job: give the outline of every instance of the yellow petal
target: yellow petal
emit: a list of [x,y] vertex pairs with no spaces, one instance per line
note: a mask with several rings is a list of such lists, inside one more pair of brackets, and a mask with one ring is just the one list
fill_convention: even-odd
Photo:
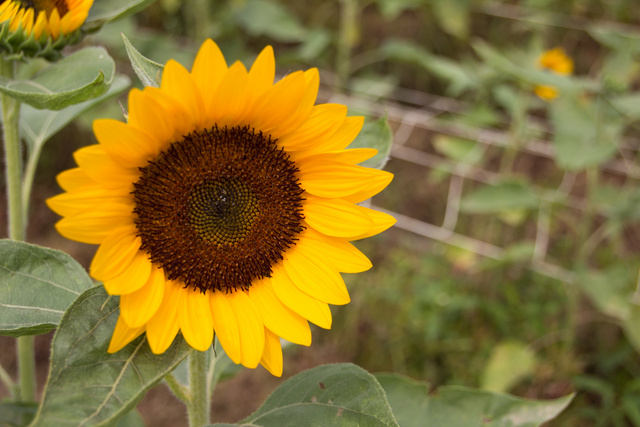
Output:
[[311,229],[306,229],[300,237],[296,247],[297,248],[310,256],[325,260],[323,261],[332,266],[338,271],[348,273],[357,273],[365,271],[372,267],[370,260],[354,246],[342,238],[330,237],[314,231]]
[[192,68],[192,76],[201,93],[204,105],[207,110],[207,115],[211,115],[210,107],[216,101],[215,94],[221,80],[227,71],[227,65],[223,55],[219,48],[211,39],[207,39],[202,45],[197,55]]
[[71,191],[76,190],[85,186],[93,185],[94,184],[90,177],[80,168],[75,168],[64,171],[57,175],[56,179],[59,185],[63,190],[67,191]]
[[228,301],[235,316],[239,330],[240,345],[242,349],[242,354],[241,363],[245,366],[251,368],[256,368],[262,357],[264,350],[264,343],[265,339],[264,332],[264,325],[259,310],[245,291],[236,291],[228,295]]
[[165,280],[165,285],[164,296],[161,304],[157,311],[147,323],[147,337],[151,350],[156,354],[162,354],[170,346],[179,330],[178,311],[178,306],[180,303],[181,289],[181,285],[175,282],[169,280]]
[[[147,87],[144,92],[160,109],[159,111],[163,116],[168,125],[167,130],[169,132],[168,142],[181,141],[185,135],[200,127],[196,122],[194,118],[181,102],[173,96],[158,88],[152,87]],[[160,144],[160,148],[164,149],[168,146],[166,140]]]
[[282,375],[283,367],[283,359],[281,345],[278,336],[265,327],[265,342],[264,351],[260,363],[264,367],[273,375],[279,377]]
[[136,291],[128,294],[122,295],[120,299],[121,315],[130,327],[144,326],[158,310],[163,300],[165,288],[165,278],[163,270],[159,268],[153,267],[150,276],[147,282],[143,287]]
[[311,344],[311,332],[307,321],[303,318],[292,311],[281,302],[276,295],[272,285],[271,280],[267,278],[253,283],[249,290],[249,297],[260,311],[265,326],[279,336],[293,343],[307,346]]
[[392,179],[393,175],[387,172],[375,169],[329,161],[323,162],[305,161],[297,162],[300,169],[299,175],[301,187],[310,193],[316,196],[330,198],[345,198],[348,196],[377,189],[376,193],[382,190]]
[[299,101],[297,110],[286,119],[273,129],[271,134],[273,138],[279,139],[287,135],[289,135],[297,131],[300,127],[308,118],[314,106],[318,92],[320,79],[317,69],[313,68],[304,72],[306,87],[302,99]]
[[101,244],[108,235],[116,229],[133,223],[133,216],[132,207],[128,205],[118,204],[109,204],[105,206],[96,206],[95,209],[86,210],[78,214],[61,219],[56,225],[56,228],[60,234],[69,239],[91,244]]
[[236,365],[242,361],[242,350],[240,344],[240,332],[237,320],[235,314],[229,301],[229,295],[216,291],[211,293],[210,298],[210,302],[212,317],[216,335],[227,354]]
[[311,296],[329,304],[341,305],[346,304],[350,301],[349,295],[343,280],[339,273],[320,259],[309,254],[306,254],[293,248],[285,254],[283,262],[284,269],[291,280],[299,289]]
[[320,327],[327,329],[331,329],[332,319],[330,310],[327,304],[303,292],[297,288],[289,278],[281,264],[279,264],[273,267],[273,272],[271,280],[274,291],[283,304],[299,315]]
[[132,224],[119,228],[110,233],[102,243],[96,252],[90,266],[90,272],[91,276],[98,280],[102,281],[111,279],[123,273],[126,268],[130,265],[134,258],[139,252],[141,244],[141,239],[137,234],[137,228]]
[[305,221],[316,230],[329,236],[342,237],[346,238],[361,235],[367,232],[373,226],[373,222],[365,212],[361,212],[360,207],[346,201],[338,199],[328,199],[316,197],[308,195],[303,203]]
[[132,184],[138,180],[139,172],[137,168],[127,168],[116,163],[106,152],[102,146],[97,144],[81,148],[72,155],[81,169],[95,181],[106,187],[113,188],[124,188],[128,189],[132,188]]
[[341,150],[349,146],[351,143],[359,133],[364,123],[364,117],[360,116],[354,116],[346,118],[336,133],[332,135],[330,139],[323,143],[322,146],[326,151]]
[[256,129],[270,134],[272,130],[295,114],[305,93],[306,84],[303,72],[294,72],[277,83],[264,93],[256,102],[246,119],[248,123]]
[[143,167],[149,159],[154,158],[160,153],[160,146],[144,132],[136,128],[125,123],[110,119],[101,119],[93,122],[93,129],[96,137],[106,152],[113,160],[122,164],[128,167]]
[[273,49],[271,46],[266,46],[257,57],[252,66],[248,74],[247,86],[248,88],[248,94],[254,100],[258,98],[273,85],[275,74],[275,61]]
[[50,209],[62,216],[71,216],[87,210],[94,210],[101,204],[123,204],[128,205],[134,202],[132,195],[119,189],[106,188],[96,185],[90,185],[73,192],[63,193],[45,200]]
[[108,350],[108,353],[115,353],[139,336],[145,331],[145,325],[133,328],[128,326],[124,321],[122,315],[120,315],[116,324],[110,343]]
[[53,10],[49,16],[49,24],[48,29],[49,27],[49,32],[54,40],[58,38],[60,34],[60,16],[57,8],[53,8]]
[[305,122],[302,124],[292,133],[279,139],[278,143],[289,150],[298,150],[307,149],[314,146],[324,147],[323,142],[327,141],[335,133],[339,130],[345,119],[347,112],[347,107],[339,104],[321,104],[313,107]]
[[199,128],[204,126],[205,107],[199,90],[190,73],[180,64],[174,60],[169,60],[165,66],[162,77],[161,89],[181,104],[186,111],[191,115],[192,128]]
[[208,295],[198,290],[187,289],[182,289],[182,297],[178,309],[178,317],[180,328],[185,339],[190,346],[199,351],[206,351],[212,344],[214,328]]
[[364,208],[362,209],[367,209],[367,213],[375,225],[367,232],[363,234],[349,239],[352,240],[356,240],[361,239],[375,235],[381,233],[395,224],[397,220],[392,216],[383,212],[377,211],[372,209]]
[[129,109],[128,124],[147,134],[162,151],[172,140],[175,130],[173,125],[174,121],[154,98],[147,93],[134,88],[129,93],[128,105]]
[[142,251],[138,251],[127,268],[119,275],[108,280],[103,281],[103,284],[108,293],[112,295],[122,295],[131,293],[139,289],[145,285],[150,277],[152,266],[147,254]]
[[209,106],[210,115],[211,120],[217,123],[219,127],[228,126],[232,127],[239,124],[247,112],[245,107],[247,100],[247,71],[240,62],[235,62],[228,70],[222,79]]

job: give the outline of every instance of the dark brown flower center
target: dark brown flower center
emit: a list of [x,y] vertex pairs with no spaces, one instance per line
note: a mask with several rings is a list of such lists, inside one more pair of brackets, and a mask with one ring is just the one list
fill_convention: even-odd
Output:
[[280,261],[285,250],[295,244],[296,237],[302,229],[302,190],[299,185],[295,163],[269,137],[248,128],[215,128],[191,133],[181,141],[175,142],[141,170],[141,177],[134,185],[136,225],[142,240],[142,249],[147,251],[152,262],[165,270],[169,279],[183,282],[187,286],[199,289],[229,291],[248,288],[255,279],[271,276],[271,266]]
[[22,7],[26,9],[30,8],[34,10],[35,14],[34,19],[35,19],[40,11],[45,11],[48,17],[50,16],[54,9],[57,9],[61,18],[68,12],[68,8],[67,4],[65,0],[18,0],[18,2]]

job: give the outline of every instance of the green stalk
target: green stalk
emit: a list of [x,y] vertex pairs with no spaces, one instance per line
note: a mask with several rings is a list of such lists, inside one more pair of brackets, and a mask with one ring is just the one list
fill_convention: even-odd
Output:
[[358,4],[357,0],[341,0],[339,40],[337,48],[337,61],[336,68],[339,79],[340,89],[346,89],[351,71],[351,55],[353,47],[355,46],[358,35],[357,18]]
[[[20,105],[19,101],[4,94],[0,94],[2,110],[3,137],[4,141],[8,215],[8,230],[10,239],[24,242],[26,233],[26,222],[23,216],[23,206],[21,190],[22,180],[22,148],[19,133]],[[33,336],[18,337],[17,346],[20,391],[18,398],[23,401],[35,401],[36,382],[35,377],[35,363],[34,340]],[[17,63],[3,58],[0,61],[0,75],[12,81],[15,77]]]
[[209,424],[210,417],[209,410],[209,405],[207,381],[207,368],[208,352],[193,350],[189,355],[189,377],[190,399],[187,404],[187,407],[190,427],[201,427]]
[[512,121],[509,130],[509,139],[500,163],[500,171],[501,175],[510,175],[518,153],[522,147],[523,143],[523,136],[527,121],[527,112],[529,107],[530,93],[524,89],[520,88],[512,114]]
[[[7,192],[8,218],[8,223],[9,237],[14,240],[25,241],[25,228],[23,222],[23,207],[21,197],[22,173],[22,152],[19,134],[19,124],[20,102],[9,96],[4,94],[0,94],[2,105],[2,119],[6,164],[5,164]],[[0,62],[0,75],[9,79],[14,79],[15,73],[15,62],[2,59]]]

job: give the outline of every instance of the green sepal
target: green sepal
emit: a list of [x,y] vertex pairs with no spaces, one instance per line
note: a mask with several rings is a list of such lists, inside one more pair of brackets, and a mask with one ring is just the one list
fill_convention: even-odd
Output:
[[25,34],[21,26],[15,31],[11,33],[10,26],[10,21],[5,21],[0,26],[0,53],[4,60],[22,60],[25,58],[33,58],[40,57],[50,61],[57,61],[62,57],[61,50],[68,45],[77,43],[83,36],[83,31],[79,29],[71,33],[65,35],[61,34],[55,41],[45,33],[37,40],[32,32],[29,36]]
[[126,51],[134,71],[141,82],[144,86],[159,87],[161,82],[164,66],[144,56],[134,47],[126,36],[122,33],[122,37],[125,45]]

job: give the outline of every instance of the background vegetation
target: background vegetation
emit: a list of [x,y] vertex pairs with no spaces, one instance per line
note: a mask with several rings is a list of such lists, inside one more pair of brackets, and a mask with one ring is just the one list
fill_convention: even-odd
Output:
[[[134,16],[102,30],[82,43],[105,44],[122,72],[129,68],[120,31],[146,56],[162,63],[171,57],[189,65],[202,38],[213,37],[228,58],[250,61],[265,44],[274,44],[280,73],[316,65],[321,71],[323,101],[340,101],[372,119],[387,115],[395,137],[387,168],[397,175],[392,185],[372,203],[397,215],[399,222],[395,228],[359,245],[375,261],[372,271],[348,279],[353,303],[333,309],[334,325],[331,331],[315,330],[312,348],[291,348],[285,352],[285,377],[316,364],[349,360],[372,372],[395,371],[437,386],[455,384],[491,389],[535,399],[557,398],[577,391],[576,399],[553,425],[606,426],[640,425],[640,300],[636,288],[640,263],[640,179],[638,125],[640,118],[640,20],[634,0],[538,0],[506,1],[470,0],[285,1],[265,0],[188,1],[162,0]],[[120,105],[109,101],[81,117],[45,147],[35,192],[29,241],[63,249],[88,265],[93,249],[68,242],[53,233],[54,215],[44,208],[43,199],[59,192],[52,178],[71,165],[70,152],[93,141],[89,126],[94,117],[123,117]],[[260,370],[246,371],[217,387],[215,421],[236,421],[249,413],[279,382]],[[160,389],[149,394],[142,406],[148,425],[173,425],[171,398]],[[537,59],[544,50],[561,46],[576,63],[573,76],[561,77],[538,68]],[[546,103],[532,93],[539,83],[557,87],[560,97]],[[10,340],[1,336],[0,344],[12,345]]]

